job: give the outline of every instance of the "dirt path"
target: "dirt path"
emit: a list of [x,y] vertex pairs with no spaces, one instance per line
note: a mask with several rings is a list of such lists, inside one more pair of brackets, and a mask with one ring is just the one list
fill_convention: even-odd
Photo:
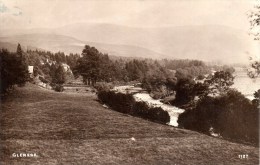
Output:
[[[41,89],[34,86],[30,85],[19,89],[3,102],[1,109],[1,117],[0,121],[1,127],[0,135],[1,139],[0,164],[44,164],[48,165],[57,164],[122,164],[226,164],[258,164],[258,148],[230,142],[210,137],[194,132],[162,125],[126,115],[105,108],[96,101],[96,97],[91,94],[74,94],[58,93]],[[37,157],[12,157],[13,153],[36,153]],[[239,159],[238,154],[248,154],[248,159]],[[133,136],[135,140],[131,140]]]

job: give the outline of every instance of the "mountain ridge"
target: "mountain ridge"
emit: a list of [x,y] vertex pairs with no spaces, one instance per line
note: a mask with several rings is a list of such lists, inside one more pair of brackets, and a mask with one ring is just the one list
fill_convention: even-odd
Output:
[[[141,54],[140,58],[141,57],[149,58],[150,57],[145,55],[148,54],[153,56],[151,57],[158,58],[162,55],[148,49],[136,46],[128,45],[123,45],[111,44],[91,42],[85,41],[81,41],[72,37],[68,36],[61,35],[55,34],[39,34],[36,33],[32,34],[27,34],[15,35],[7,37],[0,37],[0,47],[4,48],[8,48],[14,51],[16,50],[17,43],[19,43],[24,47],[22,48],[30,47],[34,47],[34,49],[39,49],[51,51],[55,52],[62,51],[66,53],[67,54],[72,53],[76,53],[80,54],[84,48],[85,45],[89,45],[97,48],[100,52],[109,54],[110,55],[126,57],[137,57]],[[5,47],[5,45],[8,43],[13,46],[9,46]]]
[[[98,48],[102,52],[120,56],[131,56],[157,58],[167,58],[171,59],[175,58],[186,59],[197,59],[207,61],[221,61],[225,63],[247,63],[249,55],[253,55],[259,51],[253,40],[246,32],[239,29],[220,25],[183,26],[165,27],[158,27],[160,28],[152,27],[148,28],[140,27],[131,27],[120,25],[101,23],[97,24],[87,23],[77,23],[51,29],[33,29],[19,33],[37,33],[60,35],[71,37],[82,42],[78,42],[83,45],[88,43]],[[59,48],[64,49],[68,52],[69,48],[78,50],[83,48],[81,46],[77,45],[73,47],[67,46],[71,44],[61,44],[56,46],[55,51]]]

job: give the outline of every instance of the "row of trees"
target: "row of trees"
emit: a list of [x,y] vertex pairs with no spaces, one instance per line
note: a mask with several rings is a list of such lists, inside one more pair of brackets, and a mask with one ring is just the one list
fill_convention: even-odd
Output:
[[27,50],[26,53],[26,55],[28,59],[28,63],[29,65],[38,66],[42,64],[43,63],[53,63],[51,62],[60,63],[65,63],[72,67],[74,67],[75,66],[77,61],[80,56],[79,54],[75,54],[71,53],[69,55],[65,55],[64,52],[59,52],[53,53],[49,51],[33,50]]
[[55,88],[56,86],[64,83],[68,77],[73,78],[73,73],[65,71],[64,67],[62,62],[65,61],[69,63],[71,67],[74,67],[79,56],[80,55],[74,54],[70,54],[69,56],[65,56],[64,53],[59,52],[54,54],[50,52],[40,51],[36,50],[36,51],[27,50],[27,52],[22,51],[20,43],[19,45],[18,43],[17,50],[15,53],[10,52],[4,49],[0,50],[1,76],[1,80],[0,84],[1,90],[1,94],[3,94],[16,85],[22,86],[28,81],[30,80],[30,76],[28,70],[28,65],[34,66],[33,76],[39,75],[40,80],[45,83],[50,83]]
[[85,84],[95,85],[97,81],[103,81],[107,82],[118,81],[122,81],[126,82],[133,81],[142,81],[145,79],[147,80],[153,77],[164,79],[168,78],[171,73],[164,67],[161,66],[157,61],[145,60],[116,60],[114,61],[109,58],[107,54],[103,54],[93,47],[86,45],[82,52],[82,57],[78,59],[74,72],[76,75],[80,75],[83,77]]
[[176,69],[176,77],[180,79],[181,78],[188,78],[192,79],[197,77],[199,76],[203,76],[207,74],[211,73],[211,71],[209,67],[205,66],[193,66],[189,67],[181,68]]
[[[160,98],[170,94],[174,88],[178,79],[185,77],[192,79],[192,78],[209,73],[210,71],[209,67],[205,65],[202,61],[194,60],[156,60],[146,59],[142,60],[132,59],[121,59],[111,60],[107,54],[103,54],[93,47],[86,45],[82,52],[82,56],[78,60],[76,65],[74,68],[74,72],[76,76],[81,75],[85,83],[91,85],[95,85],[99,81],[109,82],[120,81],[126,82],[135,81],[141,82],[143,87],[151,93],[153,93],[156,98]],[[176,69],[175,71],[171,69]]]
[[199,60],[187,60],[189,59],[183,60],[172,60],[164,59],[161,61],[162,65],[163,65],[168,69],[175,70],[181,68],[192,67],[192,66],[196,67],[201,66],[203,67],[206,66],[204,62]]

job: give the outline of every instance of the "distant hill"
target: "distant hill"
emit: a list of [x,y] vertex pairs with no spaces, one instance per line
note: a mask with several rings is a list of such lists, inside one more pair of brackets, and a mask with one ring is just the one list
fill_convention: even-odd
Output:
[[150,28],[142,28],[128,27],[110,24],[86,24],[83,23],[79,24],[73,24],[54,30],[57,32],[78,38],[78,39],[99,42],[130,45],[141,46],[165,55],[161,58],[180,58],[199,59],[207,61],[220,61],[229,63],[238,62],[248,62],[248,54],[253,54],[258,48],[253,44],[253,40],[248,36],[247,32],[230,27],[213,25],[205,26],[188,26],[172,27]]
[[0,41],[12,44],[15,44],[20,43],[22,46],[27,47],[27,46],[36,47],[52,51],[58,51],[61,49],[58,47],[63,47],[67,45],[73,45],[77,46],[79,45],[83,46],[84,45],[82,42],[75,39],[74,38],[60,35],[52,34],[25,34],[21,35],[14,35],[6,37],[0,37]]
[[[229,27],[216,25],[200,26],[161,27],[155,28],[146,28],[130,27],[111,24],[101,24],[77,23],[54,29],[31,29],[16,31],[16,34],[22,34],[33,35],[32,37],[15,35],[13,38],[12,42],[18,39],[23,41],[33,46],[39,47],[56,51],[60,50],[67,52],[81,52],[84,44],[92,45],[96,47],[104,53],[109,53],[113,55],[122,56],[149,57],[152,58],[168,58],[197,59],[207,61],[214,61],[228,63],[248,63],[248,56],[259,52],[259,48],[253,42],[253,39],[248,36],[247,32],[237,29]],[[6,32],[2,31],[2,35],[10,35],[6,38],[1,37],[0,41],[9,42],[10,40],[5,40],[10,36],[11,32],[10,30]],[[44,34],[45,36],[40,36]]]
[[[2,42],[0,40],[0,49],[6,49],[12,52],[16,52],[17,47],[18,43],[16,43]],[[25,50],[29,49],[30,50],[34,50],[38,49],[39,50],[43,50],[43,49],[30,46],[26,46],[22,45],[22,49]]]
[[[15,52],[17,48],[17,44],[10,43],[6,42],[0,42],[0,49],[7,49],[12,52]],[[24,49],[24,47],[21,48]]]
[[18,42],[26,48],[31,48],[36,47],[55,52],[61,51],[67,53],[81,53],[83,49],[85,44],[96,47],[101,52],[116,56],[131,57],[157,58],[159,58],[164,55],[157,53],[148,49],[136,46],[126,45],[108,44],[92,42],[86,42],[75,39],[75,38],[62,35],[52,34],[47,33],[44,33],[40,34],[32,34],[14,35],[6,37],[0,37],[0,43],[3,47],[13,49],[14,44],[16,47]]

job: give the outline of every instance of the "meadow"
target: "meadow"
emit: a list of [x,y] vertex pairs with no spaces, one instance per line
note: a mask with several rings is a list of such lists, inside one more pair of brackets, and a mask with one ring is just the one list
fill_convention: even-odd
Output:
[[[252,146],[230,142],[222,139],[212,137],[192,131],[178,128],[149,121],[117,112],[104,107],[99,103],[95,94],[91,93],[60,93],[40,88],[32,84],[28,84],[22,88],[17,88],[1,103],[0,134],[1,141],[0,160],[0,164],[38,164],[42,165],[67,164],[114,164],[118,165],[125,164],[221,164],[259,164],[259,148]],[[12,157],[12,153],[36,153],[38,157],[26,158],[22,158]],[[238,157],[243,154],[247,154],[249,158],[243,159]]]

